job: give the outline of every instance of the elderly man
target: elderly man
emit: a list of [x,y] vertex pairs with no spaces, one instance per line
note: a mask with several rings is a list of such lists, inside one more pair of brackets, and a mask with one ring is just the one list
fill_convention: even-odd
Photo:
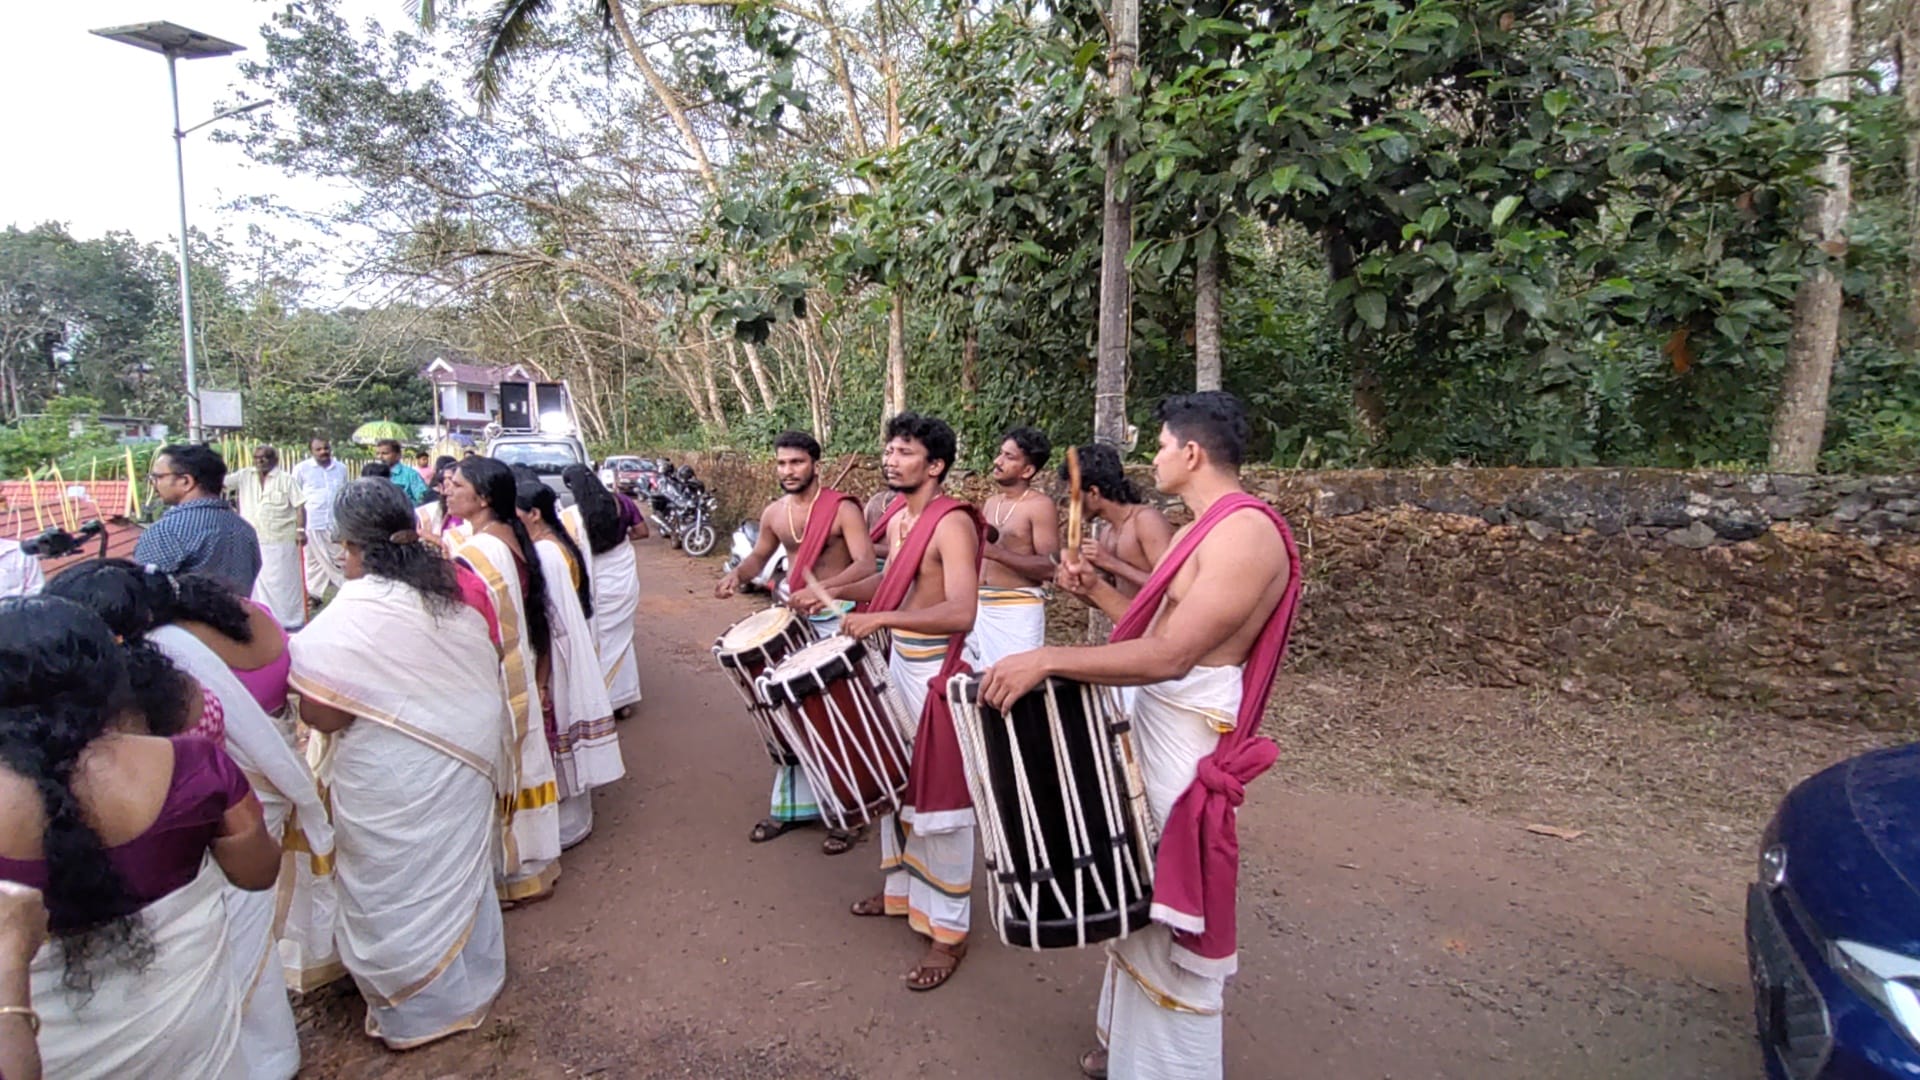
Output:
[[133,555],[136,561],[153,565],[164,573],[203,573],[218,578],[239,596],[250,596],[261,569],[260,547],[254,530],[222,496],[228,468],[219,454],[204,444],[173,444],[162,447],[154,459],[148,478],[151,489],[168,508],[161,519],[142,533]]
[[389,470],[389,478],[408,497],[410,506],[419,506],[429,498],[426,482],[419,472],[404,463],[402,445],[394,439],[382,439],[377,444],[377,456],[379,463],[386,465]]
[[305,587],[308,594],[324,603],[344,580],[344,549],[334,537],[333,501],[350,478],[345,464],[334,458],[328,439],[316,437],[309,443],[310,457],[293,468],[293,477],[302,489],[306,515]]
[[266,606],[282,626],[294,630],[306,622],[306,596],[300,547],[305,541],[305,495],[303,486],[281,467],[277,448],[260,445],[253,453],[254,466],[228,474],[226,490],[237,495],[240,514],[256,530],[261,552],[261,572],[253,591],[253,600]]

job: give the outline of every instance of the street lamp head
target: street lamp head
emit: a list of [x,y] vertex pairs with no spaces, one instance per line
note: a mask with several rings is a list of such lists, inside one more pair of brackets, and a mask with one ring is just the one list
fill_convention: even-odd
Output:
[[243,46],[169,22],[159,21],[89,31],[98,36],[178,59],[194,59],[226,56],[244,50]]

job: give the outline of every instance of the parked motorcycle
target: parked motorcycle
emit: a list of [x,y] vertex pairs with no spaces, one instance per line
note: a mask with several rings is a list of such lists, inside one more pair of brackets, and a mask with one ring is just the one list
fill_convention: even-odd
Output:
[[717,511],[717,500],[693,475],[690,467],[683,467],[678,474],[662,473],[657,492],[650,497],[651,520],[661,534],[692,557],[703,557],[712,551],[718,539],[711,521]]

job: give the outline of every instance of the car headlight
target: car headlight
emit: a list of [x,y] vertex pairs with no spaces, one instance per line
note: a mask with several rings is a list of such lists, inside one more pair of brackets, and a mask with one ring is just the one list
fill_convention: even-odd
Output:
[[1909,1040],[1920,1046],[1920,960],[1857,942],[1843,939],[1831,943],[1828,960],[1845,981],[1863,995],[1874,1001],[1902,1030]]
[[1785,846],[1778,844],[1771,844],[1762,852],[1759,859],[1758,876],[1760,883],[1770,890],[1776,890],[1785,884],[1787,867],[1787,852]]

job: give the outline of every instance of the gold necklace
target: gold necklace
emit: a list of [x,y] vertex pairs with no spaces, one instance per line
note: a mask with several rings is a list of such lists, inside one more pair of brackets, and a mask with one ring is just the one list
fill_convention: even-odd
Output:
[[[791,535],[796,546],[802,542],[802,535],[794,520],[792,495],[788,495],[785,501],[786,503],[785,509]],[[817,492],[809,504],[809,510],[804,520],[810,525],[811,515],[819,497],[819,493]]]
[[1032,489],[1028,488],[1022,492],[1018,498],[1007,501],[1003,495],[1003,512],[998,520],[993,521],[996,531],[1004,531],[1005,525],[1009,520],[1020,502],[1031,493]]

